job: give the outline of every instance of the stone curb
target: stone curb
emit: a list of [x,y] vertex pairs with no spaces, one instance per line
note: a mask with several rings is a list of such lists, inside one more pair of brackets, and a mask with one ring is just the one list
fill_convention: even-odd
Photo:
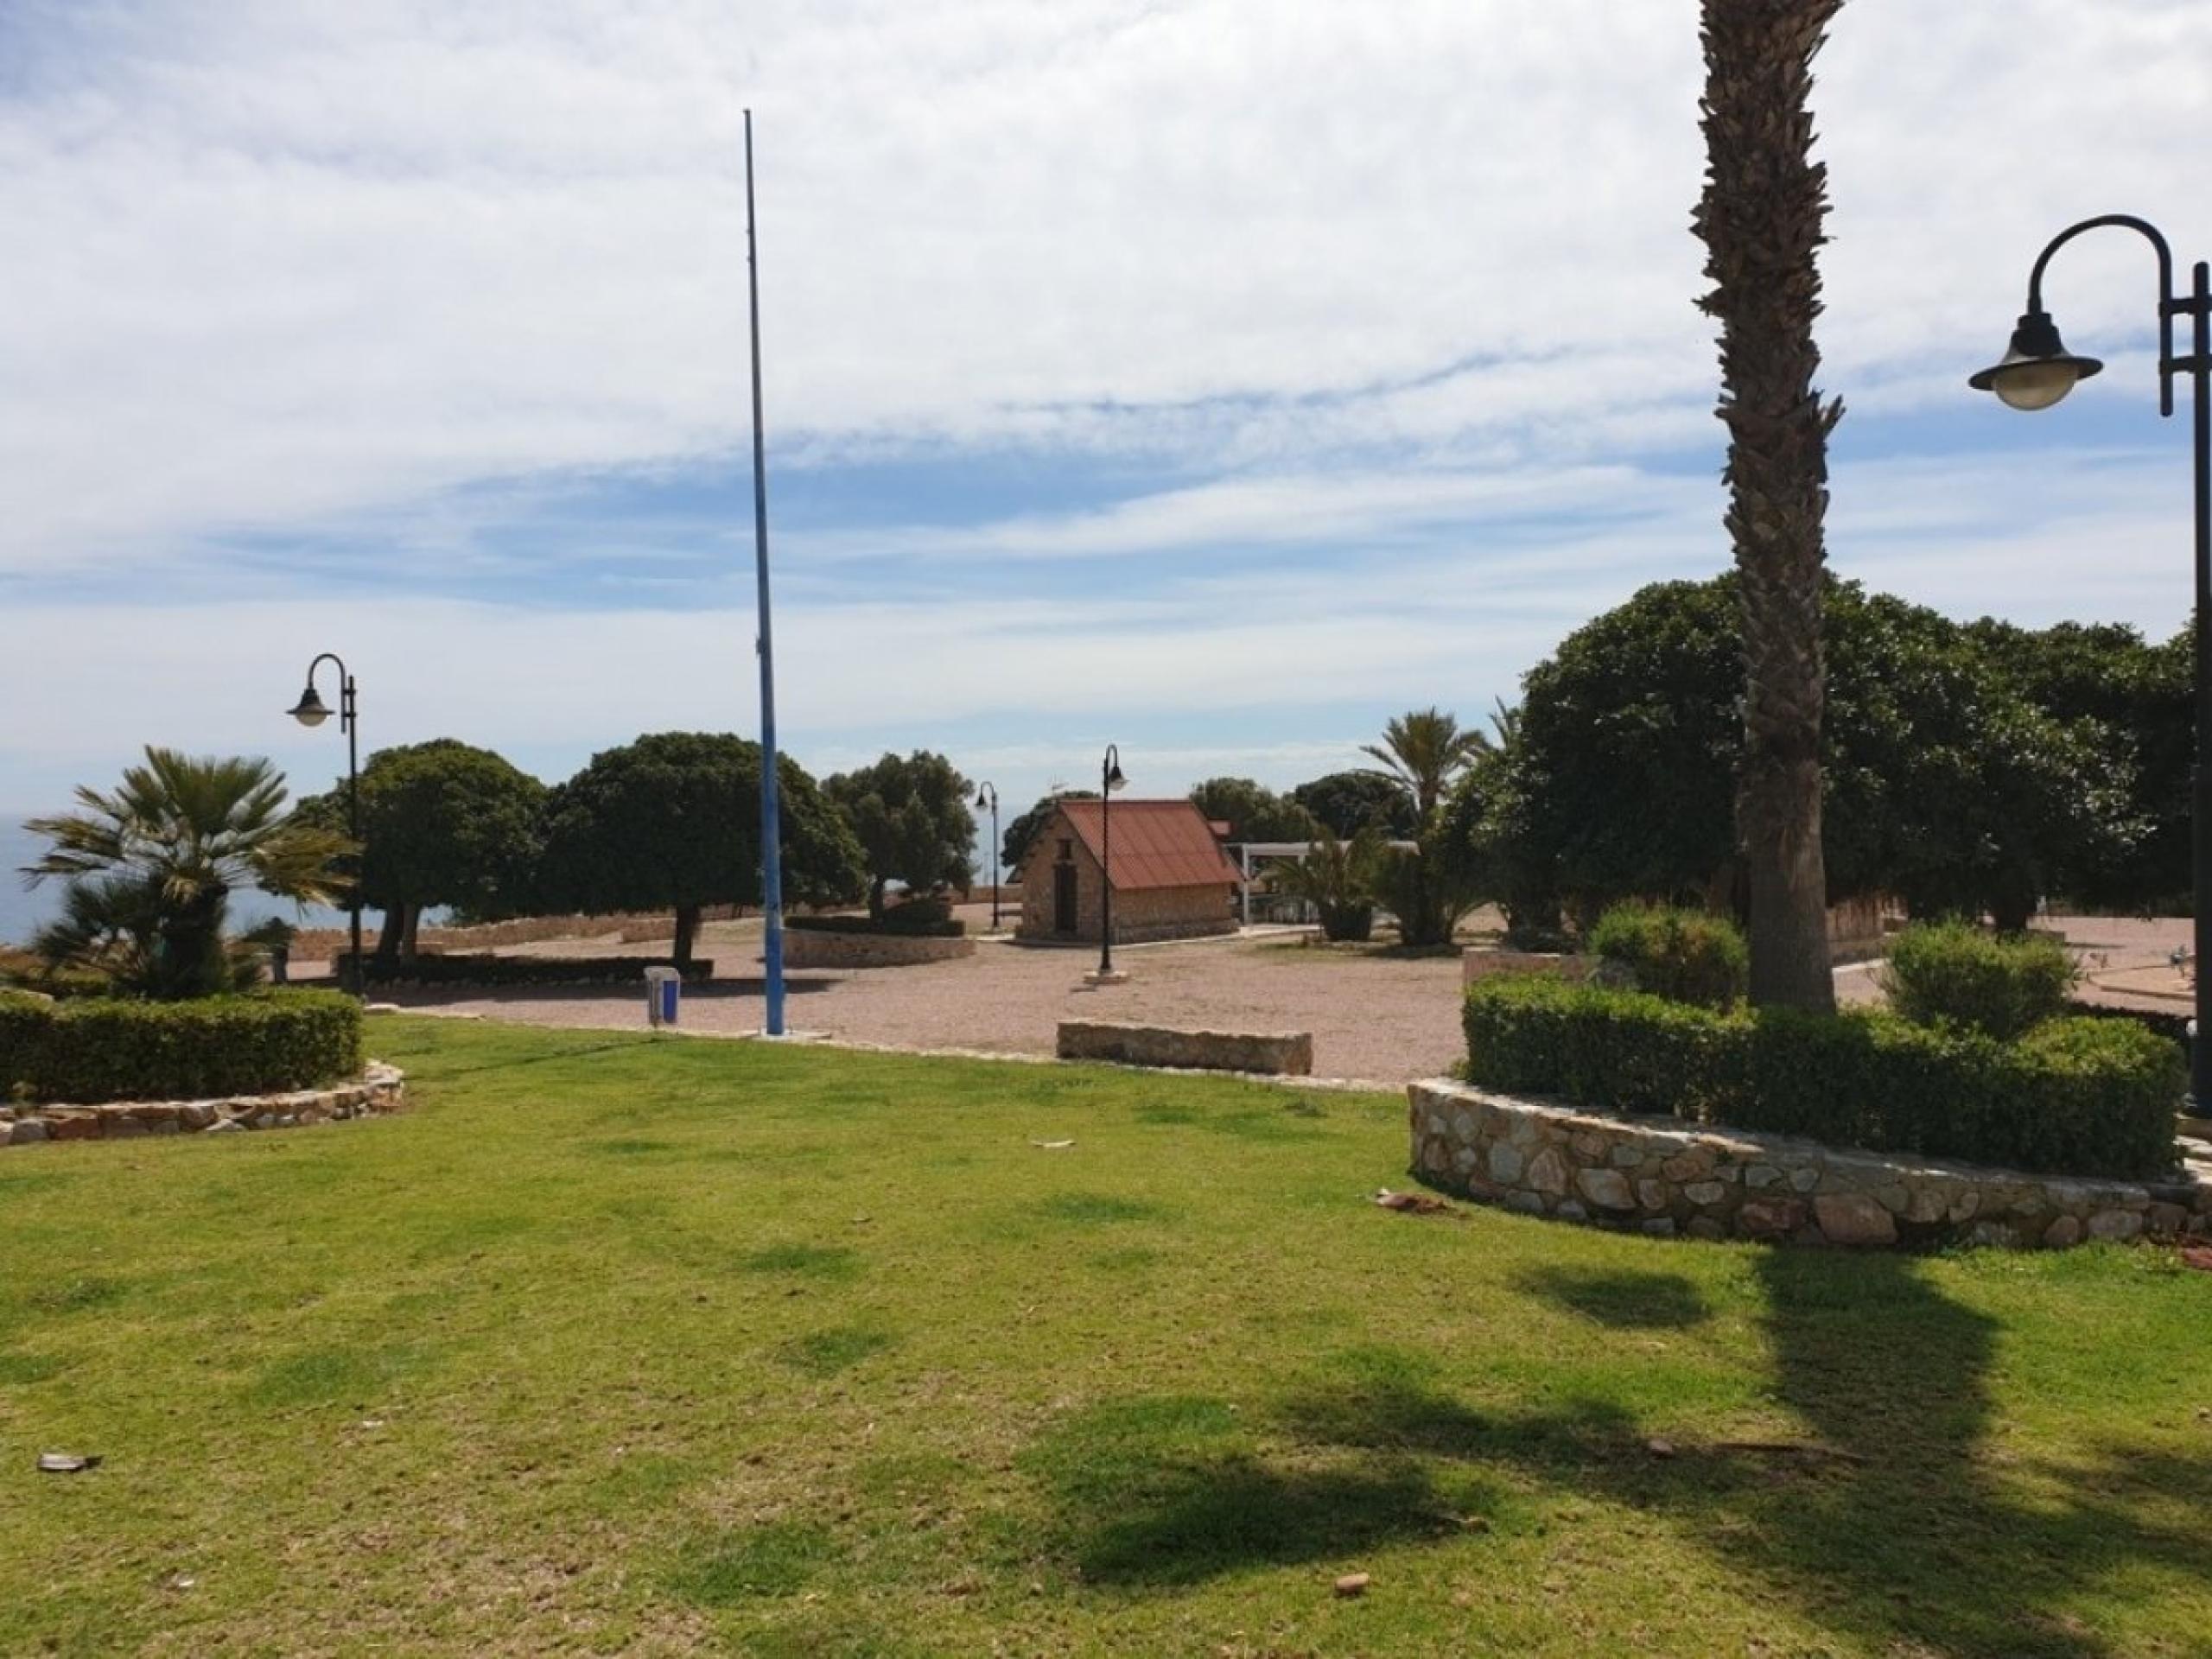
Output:
[[184,1133],[218,1133],[283,1128],[395,1112],[404,1106],[404,1072],[382,1062],[371,1061],[360,1078],[325,1089],[191,1101],[132,1101],[88,1104],[40,1103],[0,1106],[0,1146],[20,1146],[49,1141],[126,1139]]
[[1408,1084],[1413,1174],[1428,1185],[1518,1211],[1651,1234],[1853,1246],[1955,1243],[2028,1248],[2153,1236],[2212,1239],[2212,1159],[2191,1156],[2175,1180],[2150,1183],[2068,1178],[1838,1148],[1802,1138],[1639,1122],[1480,1090],[1444,1078]]

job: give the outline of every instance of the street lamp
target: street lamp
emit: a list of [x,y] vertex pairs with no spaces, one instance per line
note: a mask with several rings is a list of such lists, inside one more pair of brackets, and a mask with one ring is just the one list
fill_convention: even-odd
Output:
[[986,780],[981,786],[974,805],[979,810],[988,807],[991,815],[991,860],[993,907],[992,929],[995,933],[1001,926],[999,852],[999,798],[995,785]]
[[[321,726],[332,713],[321,698],[315,682],[318,668],[326,661],[334,664],[340,678],[340,719],[348,743],[347,832],[360,853],[356,683],[341,659],[334,653],[325,652],[313,659],[307,672],[306,685],[297,704],[287,712],[302,725],[310,728]],[[360,873],[357,868],[351,887],[349,906],[351,944],[350,970],[340,981],[358,996],[362,993],[362,946]]]
[[1123,788],[1126,781],[1119,766],[1117,746],[1109,743],[1102,761],[1102,813],[1101,904],[1102,951],[1098,972],[1102,978],[1112,973],[1111,951],[1110,804],[1113,794]]
[[[2212,978],[2202,969],[2212,951],[2212,268],[2201,260],[2194,265],[2192,289],[2186,297],[2175,293],[2171,254],[2164,236],[2144,219],[2113,213],[2082,220],[2054,238],[2033,263],[2026,306],[2002,361],[1969,378],[1974,389],[1992,391],[2011,407],[2031,410],[2055,405],[2078,382],[2101,371],[2099,360],[2068,353],[2042,300],[2042,281],[2047,264],[2059,247],[2087,231],[2110,226],[2137,231],[2152,245],[2158,266],[2160,415],[2173,414],[2173,377],[2183,372],[2193,378],[2195,519],[2195,767],[2192,808],[2196,1020],[2190,1065],[2190,1090],[2196,1110],[2212,1100]],[[2174,354],[2173,319],[2179,315],[2193,318],[2192,352],[2183,358]]]

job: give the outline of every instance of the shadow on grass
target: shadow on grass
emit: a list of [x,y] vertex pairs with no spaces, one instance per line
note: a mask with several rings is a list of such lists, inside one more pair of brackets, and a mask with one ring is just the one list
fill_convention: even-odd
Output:
[[1528,1294],[1559,1303],[1600,1324],[1619,1329],[1687,1329],[1707,1321],[1712,1313],[1695,1282],[1676,1274],[1574,1268],[1552,1265],[1528,1271],[1518,1280],[1518,1287]]
[[[1094,1409],[1059,1426],[1027,1461],[1055,1492],[1065,1546],[1091,1580],[1132,1588],[1179,1586],[1253,1565],[1341,1558],[1377,1543],[1455,1532],[1455,1510],[1482,1510],[1506,1484],[1602,1499],[1664,1517],[1730,1573],[1749,1573],[1829,1630],[1881,1650],[2085,1658],[2128,1650],[2083,1615],[2202,1580],[2212,1540],[2202,1499],[2212,1488],[2212,1454],[2115,1445],[2089,1449],[2089,1468],[2044,1468],[1991,1455],[1988,1376],[1999,1326],[1943,1294],[1920,1262],[1891,1255],[1858,1257],[1777,1249],[1758,1258],[1777,1398],[1804,1427],[1769,1440],[1651,1447],[1672,1426],[1646,1424],[1620,1402],[1598,1394],[1536,1409],[1482,1410],[1444,1390],[1428,1355],[1363,1349],[1337,1357],[1336,1375],[1280,1397],[1265,1427],[1292,1444],[1260,1450],[1229,1405],[1146,1400]],[[1530,1287],[1611,1325],[1690,1324],[1706,1316],[1701,1297],[1671,1274],[1580,1274],[1557,1271]]]

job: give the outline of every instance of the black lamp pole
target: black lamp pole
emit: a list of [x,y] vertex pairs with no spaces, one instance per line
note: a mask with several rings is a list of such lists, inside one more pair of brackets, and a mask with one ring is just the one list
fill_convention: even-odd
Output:
[[998,793],[994,784],[987,781],[981,785],[976,802],[976,808],[981,810],[988,804],[991,817],[990,866],[992,876],[993,931],[997,931],[1001,925],[1000,899],[999,839],[999,804]]
[[[2212,956],[2212,269],[2201,260],[2194,267],[2191,289],[2185,297],[2175,292],[2171,254],[2164,236],[2146,220],[2130,215],[2113,214],[2086,219],[2061,232],[2043,250],[2031,268],[2026,306],[2003,361],[1969,378],[1971,386],[1993,391],[2010,406],[2031,410],[2054,405],[2078,382],[2101,371],[2101,361],[2066,352],[2042,298],[2042,280],[2051,257],[2061,246],[2087,231],[2110,226],[2134,230],[2152,245],[2158,266],[2160,413],[2173,414],[2173,377],[2183,372],[2193,378],[2195,523],[2195,768],[2192,797],[2196,1036],[2191,1045],[2190,1082],[2193,1110],[2212,1104],[2212,981],[2206,970]],[[2188,356],[2175,355],[2173,318],[2192,318],[2192,350]]]
[[1099,970],[1101,976],[1112,974],[1111,951],[1112,934],[1110,858],[1110,804],[1113,794],[1123,786],[1125,780],[1118,764],[1117,746],[1109,743],[1102,761],[1102,838],[1101,886],[1102,949]]
[[[303,693],[297,705],[288,712],[302,725],[311,728],[323,724],[330,712],[321,698],[315,684],[316,671],[326,661],[334,664],[340,679],[340,722],[348,743],[347,831],[356,846],[358,861],[360,841],[356,683],[340,657],[326,652],[311,661]],[[340,976],[342,985],[359,996],[363,983],[360,873],[357,867],[349,895],[351,952],[349,973]]]

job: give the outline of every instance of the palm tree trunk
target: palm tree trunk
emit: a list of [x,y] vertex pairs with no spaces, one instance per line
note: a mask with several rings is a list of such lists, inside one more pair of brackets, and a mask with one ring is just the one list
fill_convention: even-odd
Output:
[[1751,994],[1753,1002],[1827,1011],[1835,1006],[1827,938],[1820,753],[1825,691],[1821,632],[1827,439],[1842,409],[1823,402],[1812,383],[1820,359],[1812,329],[1821,306],[1815,251],[1824,240],[1825,167],[1811,160],[1810,63],[1841,0],[1704,0],[1702,35],[1707,72],[1703,108],[1709,170],[1694,226],[1708,249],[1707,273],[1715,286],[1699,303],[1720,322],[1721,416],[1729,431],[1727,524],[1738,570],[1746,679],[1745,732],[1735,810],[1750,891]]

